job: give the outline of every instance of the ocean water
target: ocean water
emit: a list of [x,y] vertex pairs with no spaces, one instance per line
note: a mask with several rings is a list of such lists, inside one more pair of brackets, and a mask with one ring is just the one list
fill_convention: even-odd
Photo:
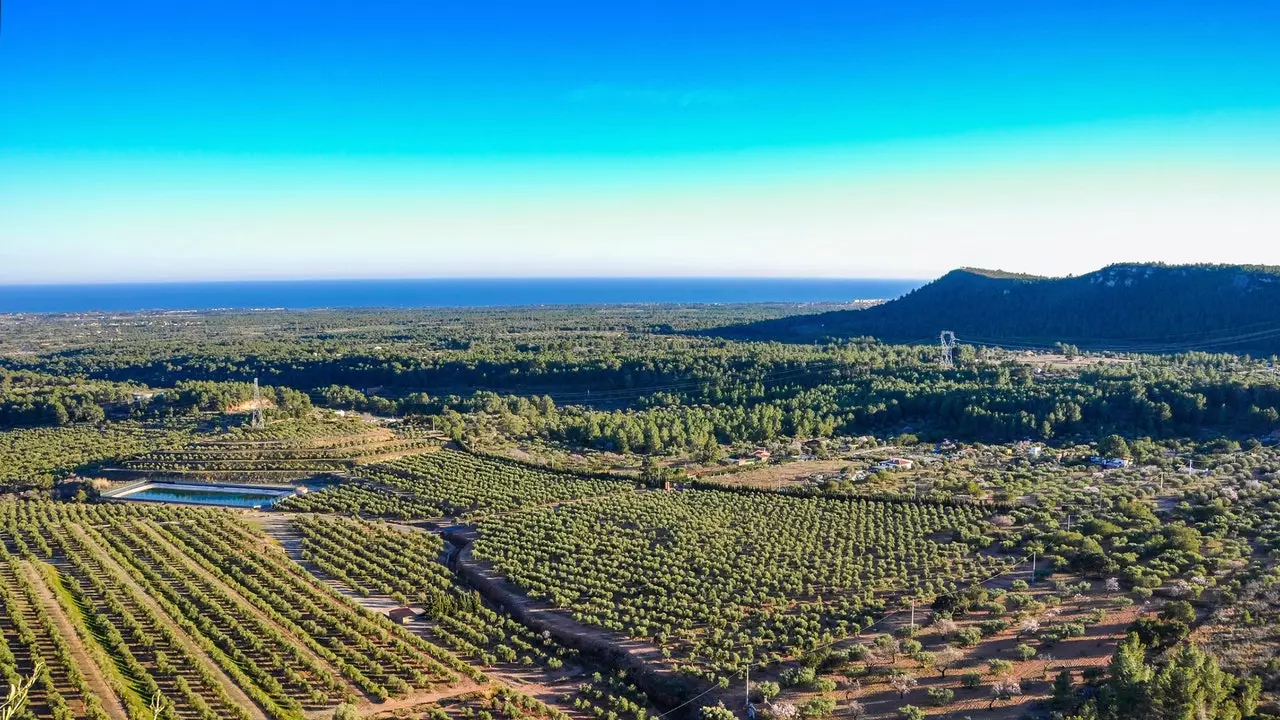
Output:
[[0,313],[18,313],[275,308],[292,309],[370,307],[406,308],[417,307],[485,307],[539,305],[663,303],[843,302],[866,299],[893,299],[925,283],[921,280],[893,279],[703,278],[489,278],[481,279],[326,280],[57,285],[0,285]]

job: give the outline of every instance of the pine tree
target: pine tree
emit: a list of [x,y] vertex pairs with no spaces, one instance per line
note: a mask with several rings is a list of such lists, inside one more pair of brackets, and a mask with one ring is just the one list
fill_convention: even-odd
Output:
[[1147,717],[1146,711],[1148,690],[1153,674],[1152,669],[1145,663],[1146,647],[1135,633],[1131,633],[1118,646],[1109,666],[1110,679],[1102,694],[1100,704],[1103,717],[1124,720],[1131,718]]
[[1052,701],[1055,707],[1062,708],[1069,707],[1074,699],[1074,688],[1073,679],[1071,671],[1063,669],[1055,678],[1052,688]]
[[1231,698],[1236,681],[1221,669],[1215,660],[1193,645],[1187,644],[1175,653],[1168,664],[1157,674],[1151,683],[1149,693],[1150,708],[1155,717],[1170,720],[1239,720],[1241,713]]

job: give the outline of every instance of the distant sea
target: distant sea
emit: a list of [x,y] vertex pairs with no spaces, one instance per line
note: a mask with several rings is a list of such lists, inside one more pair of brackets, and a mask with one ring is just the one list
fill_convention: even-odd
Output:
[[135,284],[28,285],[0,286],[0,313],[67,313],[103,311],[249,309],[266,308],[298,309],[372,307],[485,307],[539,305],[670,303],[812,303],[895,298],[923,284],[924,280],[884,279],[706,278],[476,278],[464,279],[247,281]]

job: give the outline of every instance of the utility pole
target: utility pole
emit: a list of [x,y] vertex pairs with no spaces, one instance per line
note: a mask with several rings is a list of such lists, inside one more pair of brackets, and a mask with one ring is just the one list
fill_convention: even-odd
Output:
[[1032,552],[1031,575],[1031,582],[1034,583],[1036,575],[1036,552],[1034,549]]
[[914,596],[911,600],[910,626],[914,631],[915,625],[915,620],[914,622],[915,612],[915,608],[916,602]]

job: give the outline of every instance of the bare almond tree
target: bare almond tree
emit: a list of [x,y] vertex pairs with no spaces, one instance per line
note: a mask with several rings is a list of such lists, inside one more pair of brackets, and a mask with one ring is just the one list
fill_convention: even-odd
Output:
[[17,682],[10,686],[6,698],[0,705],[0,720],[11,720],[21,714],[27,703],[30,690],[45,667],[42,659],[37,658],[31,676],[25,680],[19,678]]
[[989,709],[994,707],[994,703],[998,700],[1007,700],[1020,695],[1022,691],[1021,686],[1018,680],[1014,678],[1002,678],[995,681],[991,688],[991,701],[989,705]]
[[908,692],[917,687],[919,683],[917,677],[909,673],[901,673],[891,677],[889,681],[890,686],[899,694],[899,698],[903,699]]
[[955,647],[948,645],[935,653],[934,658],[934,666],[939,672],[941,677],[945,677],[946,672],[957,665],[964,660],[964,654]]

